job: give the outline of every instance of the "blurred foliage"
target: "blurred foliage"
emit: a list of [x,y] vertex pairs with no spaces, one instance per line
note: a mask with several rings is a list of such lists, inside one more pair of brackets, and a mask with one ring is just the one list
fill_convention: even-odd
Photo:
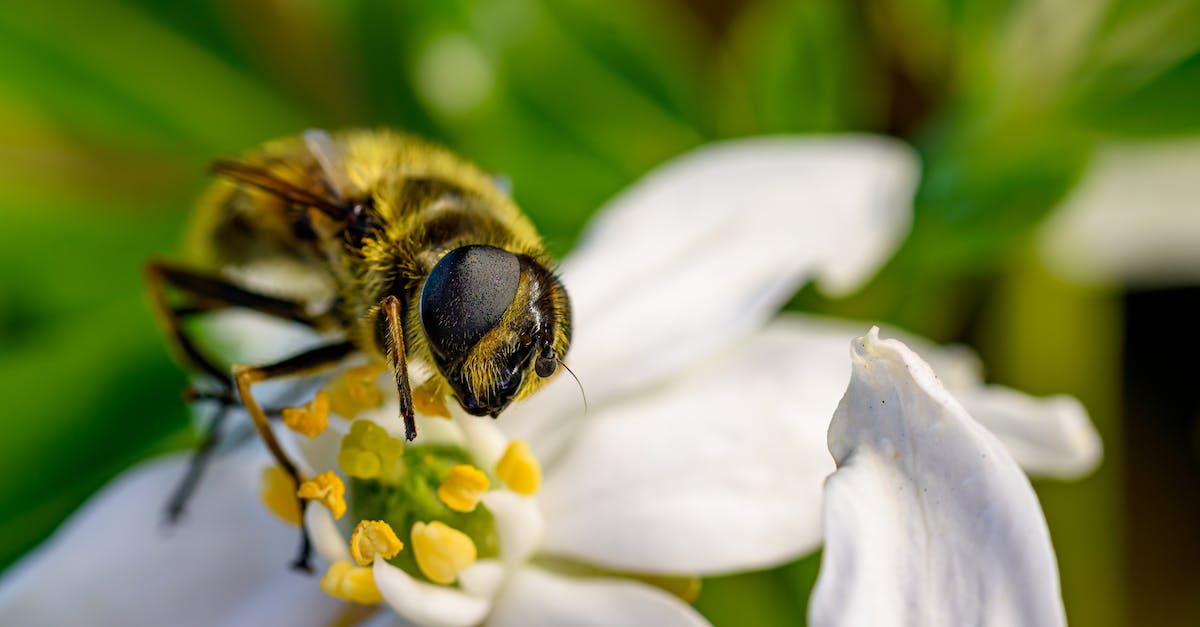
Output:
[[[1200,132],[1200,4],[1190,0],[1009,0],[837,0],[710,2],[607,0],[451,0],[435,3],[325,0],[191,3],[103,0],[54,4],[17,0],[0,13],[0,372],[0,390],[10,402],[0,453],[0,565],[22,554],[109,477],[140,458],[191,441],[185,410],[177,396],[185,377],[171,364],[141,294],[140,266],[149,255],[174,253],[208,161],[311,126],[388,125],[427,134],[513,180],[515,194],[559,254],[567,251],[592,211],[651,167],[704,141],[760,133],[884,132],[912,141],[926,162],[911,236],[873,283],[853,298],[834,302],[807,288],[792,302],[794,307],[891,321],[939,339],[962,338],[987,286],[1078,179],[1097,140]],[[698,606],[719,622],[776,624],[802,614],[816,557],[774,571],[712,581]]]

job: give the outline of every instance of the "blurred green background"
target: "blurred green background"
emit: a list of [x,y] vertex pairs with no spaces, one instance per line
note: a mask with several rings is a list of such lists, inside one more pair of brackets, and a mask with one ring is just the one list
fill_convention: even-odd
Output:
[[[10,1],[0,13],[0,389],[7,402],[0,445],[0,567],[18,558],[112,476],[141,459],[195,442],[179,393],[186,378],[170,361],[142,293],[140,266],[151,255],[178,252],[188,211],[207,182],[206,163],[303,128],[387,125],[422,133],[513,179],[516,199],[531,214],[556,254],[566,253],[592,211],[650,167],[708,140],[761,133],[869,131],[898,135],[916,146],[925,161],[912,234],[888,267],[861,294],[835,302],[806,287],[791,301],[792,308],[891,322],[936,339],[969,343],[983,354],[991,380],[1036,393],[1074,393],[1087,404],[1106,442],[1105,466],[1084,482],[1037,484],[1057,549],[1069,619],[1077,625],[1200,623],[1200,477],[1196,428],[1200,404],[1185,394],[1198,371],[1185,354],[1200,347],[1182,331],[1195,322],[1200,296],[1186,283],[1149,289],[1113,281],[1077,285],[1047,270],[1033,243],[1039,227],[1085,175],[1097,146],[1132,139],[1150,141],[1200,134],[1200,4],[1192,0],[798,0],[556,0],[411,2],[306,0],[176,2],[92,0],[60,3]],[[719,625],[789,625],[799,623],[820,560],[816,556],[772,571],[706,581],[698,608]],[[1162,347],[1164,331],[1173,334],[1171,355]]]

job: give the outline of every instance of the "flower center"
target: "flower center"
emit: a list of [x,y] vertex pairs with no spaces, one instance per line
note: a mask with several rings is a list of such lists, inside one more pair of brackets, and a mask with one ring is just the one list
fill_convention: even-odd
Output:
[[389,562],[416,577],[443,584],[453,583],[459,571],[478,559],[498,555],[498,539],[492,514],[484,507],[478,507],[479,496],[490,484],[487,474],[472,464],[471,456],[460,447],[441,445],[419,445],[394,449],[389,440],[396,440],[371,423],[360,420],[343,440],[339,461],[350,480],[348,487],[350,509],[354,519],[382,521],[398,534],[397,540],[413,548],[386,558]]
[[[512,440],[494,464],[479,465],[465,446],[425,441],[409,445],[366,417],[354,419],[355,415],[379,406],[382,400],[376,383],[383,370],[375,363],[348,370],[307,404],[284,410],[284,423],[295,432],[313,439],[327,430],[330,413],[351,420],[349,431],[342,436],[335,469],[326,469],[297,483],[277,465],[263,470],[261,495],[266,507],[281,519],[293,525],[302,523],[296,496],[327,508],[334,519],[342,519],[347,512],[356,525],[349,541],[349,558],[326,555],[332,562],[319,585],[334,597],[365,604],[377,603],[382,599],[374,582],[373,563],[379,558],[419,579],[443,585],[456,585],[460,573],[480,560],[499,556],[500,540],[493,512],[487,508],[489,491],[509,491],[526,497],[536,494],[542,481],[540,465],[525,442]],[[457,428],[464,440],[489,447],[502,440],[498,432],[486,436]],[[449,417],[449,411],[425,400],[430,415]],[[423,390],[437,402],[436,390]],[[499,515],[514,516],[507,507]]]

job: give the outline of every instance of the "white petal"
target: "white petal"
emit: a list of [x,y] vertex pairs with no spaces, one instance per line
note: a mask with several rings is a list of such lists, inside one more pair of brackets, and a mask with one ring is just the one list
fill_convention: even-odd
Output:
[[1194,284],[1200,280],[1200,178],[1195,175],[1200,166],[1200,138],[1188,137],[1165,141],[1125,142],[1110,144],[1098,150],[1084,178],[1064,204],[1047,222],[1040,235],[1040,249],[1048,264],[1062,275],[1075,280],[1091,282],[1120,281],[1147,285]]
[[624,579],[580,578],[561,576],[537,568],[526,568],[517,572],[499,599],[488,624],[492,627],[554,627],[565,625],[575,627],[644,626],[648,627],[701,626],[708,624],[697,612],[677,598],[651,586]]
[[536,500],[531,497],[526,497],[507,490],[492,490],[481,495],[481,501],[493,515],[500,543],[501,554],[506,564],[517,564],[525,562],[542,541],[545,526],[543,516]]
[[[1028,474],[1063,479],[1080,478],[1099,466],[1102,454],[1101,441],[1084,408],[1076,399],[1065,396],[1038,398],[1004,387],[983,384],[979,358],[971,349],[960,345],[938,345],[926,339],[893,329],[883,330],[908,345],[930,365],[941,382],[980,424],[986,427],[999,439]],[[850,364],[844,357],[844,348],[867,324],[786,313],[774,324],[786,324],[797,332],[825,339],[806,348],[816,360],[818,350],[843,381],[850,377]]]
[[328,564],[351,559],[348,542],[342,534],[329,509],[318,503],[310,503],[305,509],[304,522],[314,549]]
[[998,440],[973,420],[939,383],[929,366],[899,341],[878,339],[876,328],[852,345],[853,376],[830,427],[829,446],[840,467],[827,481],[824,511],[825,546],[819,578],[809,608],[813,625],[1059,625],[1065,623],[1056,564],[1044,518],[1029,482]]
[[955,394],[970,415],[983,425],[1003,442],[1008,451],[1023,469],[1031,475],[1067,479],[1077,479],[1087,475],[1099,465],[1102,455],[1101,441],[1083,406],[1074,397],[1060,396],[1039,399],[999,386],[984,386]]
[[483,559],[458,573],[458,581],[462,590],[471,596],[485,598],[493,598],[504,583],[508,571],[504,564],[494,559]]
[[508,440],[496,425],[493,419],[487,417],[469,416],[457,406],[450,409],[453,415],[453,422],[460,428],[463,435],[463,445],[479,467],[492,469],[500,459],[507,445]]
[[[290,570],[273,579],[270,583],[260,587],[240,603],[228,607],[225,614],[215,623],[227,627],[260,627],[264,625],[333,625],[345,608],[344,604],[329,596],[319,589],[318,580],[315,576]],[[203,590],[194,590],[190,593],[204,599],[207,593]],[[181,624],[173,620],[161,624],[170,625]],[[129,625],[133,623],[124,622],[119,624]],[[99,622],[89,624],[105,624]]]
[[350,423],[340,418],[331,417],[327,428],[315,438],[310,438],[286,428],[276,428],[277,436],[286,433],[286,436],[276,438],[287,443],[293,460],[297,461],[301,467],[301,471],[309,476],[317,474],[326,470],[339,468],[337,458],[341,448],[341,440],[349,431]]
[[479,624],[487,614],[491,606],[490,600],[465,593],[454,588],[426,583],[415,579],[400,569],[378,558],[374,564],[375,582],[388,605],[404,619],[414,624],[426,627],[466,627]]
[[87,624],[110,625],[213,625],[235,620],[241,613],[277,615],[289,625],[321,625],[335,617],[342,604],[320,592],[315,579],[294,574],[287,569],[298,543],[298,532],[270,516],[258,497],[260,471],[267,457],[256,448],[247,447],[213,461],[183,519],[175,528],[162,527],[162,509],[173,487],[183,474],[188,455],[176,455],[136,467],[114,481],[73,516],[44,545],[8,571],[0,586],[0,625]]
[[[918,166],[912,150],[890,139],[868,136],[776,137],[733,141],[706,146],[660,167],[608,204],[585,232],[583,242],[564,263],[561,274],[572,300],[574,337],[568,363],[581,379],[594,406],[619,392],[644,387],[698,357],[736,341],[765,321],[802,283],[819,277],[826,287],[842,292],[872,275],[907,229]],[[561,405],[531,413],[534,420],[578,407],[578,394],[563,393]],[[523,435],[544,431],[543,426],[519,427],[520,417],[505,416],[509,425]]]
[[844,342],[837,358],[826,345],[843,342],[840,334],[809,333],[792,325],[775,323],[732,352],[658,395],[615,406],[584,420],[573,446],[548,478],[539,498],[548,524],[543,550],[622,570],[666,574],[712,574],[764,567],[792,559],[816,547],[820,541],[820,508],[823,479],[835,468],[826,448],[826,428],[848,377],[837,361],[845,362]]

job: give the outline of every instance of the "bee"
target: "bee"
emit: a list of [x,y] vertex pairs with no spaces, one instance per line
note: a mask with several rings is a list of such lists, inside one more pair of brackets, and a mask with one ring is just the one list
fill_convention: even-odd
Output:
[[[178,518],[217,439],[225,410],[240,400],[269,451],[297,483],[302,479],[270,429],[268,413],[253,396],[253,384],[283,377],[318,374],[361,354],[386,363],[393,374],[407,440],[418,437],[409,368],[420,364],[433,374],[420,386],[424,398],[452,398],[470,415],[496,417],[515,400],[528,396],[556,372],[570,347],[571,303],[535,228],[493,177],[447,150],[415,137],[389,131],[356,130],[333,134],[313,129],[300,136],[270,142],[236,160],[216,161],[210,170],[220,177],[200,200],[191,232],[192,266],[152,259],[144,269],[150,299],[180,362],[215,382],[216,390],[188,389],[186,399],[215,399],[222,403],[167,509],[170,520]],[[188,318],[227,308],[244,308],[311,327],[328,339],[323,344],[268,365],[223,367],[200,347],[184,324]],[[290,281],[254,285],[242,278],[263,267],[289,268]],[[307,568],[310,543],[305,535],[296,567]]]

